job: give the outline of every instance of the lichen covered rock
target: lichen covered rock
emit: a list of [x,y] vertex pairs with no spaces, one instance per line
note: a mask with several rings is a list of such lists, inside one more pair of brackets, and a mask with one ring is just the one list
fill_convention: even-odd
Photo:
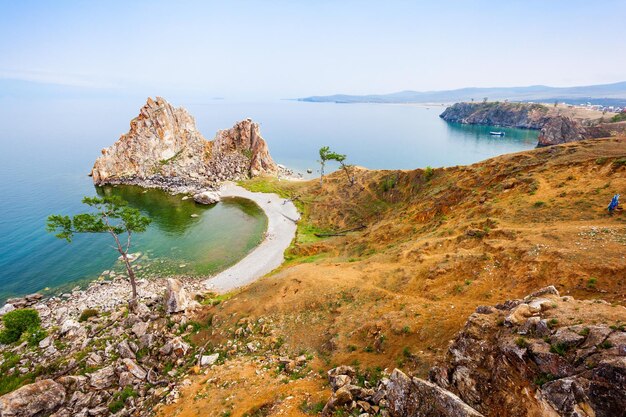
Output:
[[0,415],[4,417],[26,417],[44,415],[48,415],[55,411],[65,400],[66,393],[62,385],[50,379],[44,379],[24,386],[12,392],[0,397]]

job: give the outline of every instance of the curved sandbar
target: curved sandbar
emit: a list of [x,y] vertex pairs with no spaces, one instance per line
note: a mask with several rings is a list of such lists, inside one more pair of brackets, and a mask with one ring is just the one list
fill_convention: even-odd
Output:
[[261,207],[268,219],[267,231],[265,238],[257,247],[238,263],[205,281],[207,289],[218,292],[227,292],[250,283],[280,266],[284,260],[284,252],[290,245],[296,233],[296,225],[295,221],[299,219],[300,215],[293,203],[282,198],[275,194],[262,193],[249,191],[228,181],[220,187],[220,197],[242,197],[253,201]]

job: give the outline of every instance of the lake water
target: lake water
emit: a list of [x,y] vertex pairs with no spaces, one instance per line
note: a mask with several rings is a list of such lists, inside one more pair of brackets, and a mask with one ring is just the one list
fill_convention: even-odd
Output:
[[[45,218],[52,213],[73,214],[81,211],[81,197],[101,193],[117,193],[155,220],[147,232],[135,237],[133,250],[144,254],[139,262],[143,275],[177,273],[204,275],[218,271],[238,261],[260,241],[266,226],[266,220],[257,206],[244,200],[229,200],[208,208],[155,190],[146,191],[135,187],[110,187],[96,189],[87,175],[101,148],[109,146],[128,130],[129,121],[136,116],[146,98],[114,98],[72,99],[0,97],[0,299],[50,288],[68,287],[96,277],[104,270],[116,267],[116,253],[107,246],[109,236],[78,236],[70,245],[45,232]],[[537,132],[505,128],[507,135],[503,138],[489,136],[489,127],[449,125],[438,117],[444,108],[397,105],[311,103],[291,101],[237,102],[222,100],[198,100],[170,99],[173,105],[186,107],[195,117],[198,127],[207,139],[212,139],[216,130],[230,127],[237,121],[249,116],[261,124],[261,131],[276,161],[302,171],[316,168],[317,150],[327,144],[335,151],[347,154],[350,163],[376,169],[406,169],[467,164],[505,153],[529,149],[536,145]]]

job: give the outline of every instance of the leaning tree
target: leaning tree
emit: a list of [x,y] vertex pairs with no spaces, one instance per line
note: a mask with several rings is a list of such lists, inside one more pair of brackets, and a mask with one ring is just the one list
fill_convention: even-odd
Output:
[[355,179],[352,165],[346,164],[346,160],[347,156],[345,154],[341,154],[331,151],[328,146],[323,146],[319,151],[320,158],[319,162],[321,166],[320,173],[321,173],[320,180],[320,185],[323,185],[324,170],[326,162],[333,160],[339,163],[343,172],[345,173],[349,182],[351,186],[355,184]]
[[137,292],[135,275],[128,255],[131,245],[132,234],[145,231],[152,219],[141,215],[139,210],[128,206],[126,201],[116,196],[108,196],[104,197],[84,197],[81,202],[93,208],[94,212],[82,213],[71,217],[64,215],[49,215],[47,223],[47,231],[55,233],[56,237],[71,242],[76,233],[107,233],[112,236],[116,244],[113,248],[119,252],[126,268],[132,289],[132,297],[129,301],[130,309],[134,310],[137,304]]

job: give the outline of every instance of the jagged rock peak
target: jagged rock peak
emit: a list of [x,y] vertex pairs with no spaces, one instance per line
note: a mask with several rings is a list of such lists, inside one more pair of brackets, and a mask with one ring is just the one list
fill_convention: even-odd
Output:
[[130,130],[110,147],[102,150],[102,154],[96,161],[91,173],[95,185],[111,183],[135,184],[150,187],[162,188],[172,192],[198,192],[216,187],[221,181],[240,179],[258,175],[276,173],[278,168],[270,156],[266,143],[260,134],[258,124],[249,119],[238,122],[233,128],[219,131],[213,141],[207,141],[197,129],[194,118],[183,107],[175,108],[160,96],[155,99],[149,98],[136,117],[130,123]]

